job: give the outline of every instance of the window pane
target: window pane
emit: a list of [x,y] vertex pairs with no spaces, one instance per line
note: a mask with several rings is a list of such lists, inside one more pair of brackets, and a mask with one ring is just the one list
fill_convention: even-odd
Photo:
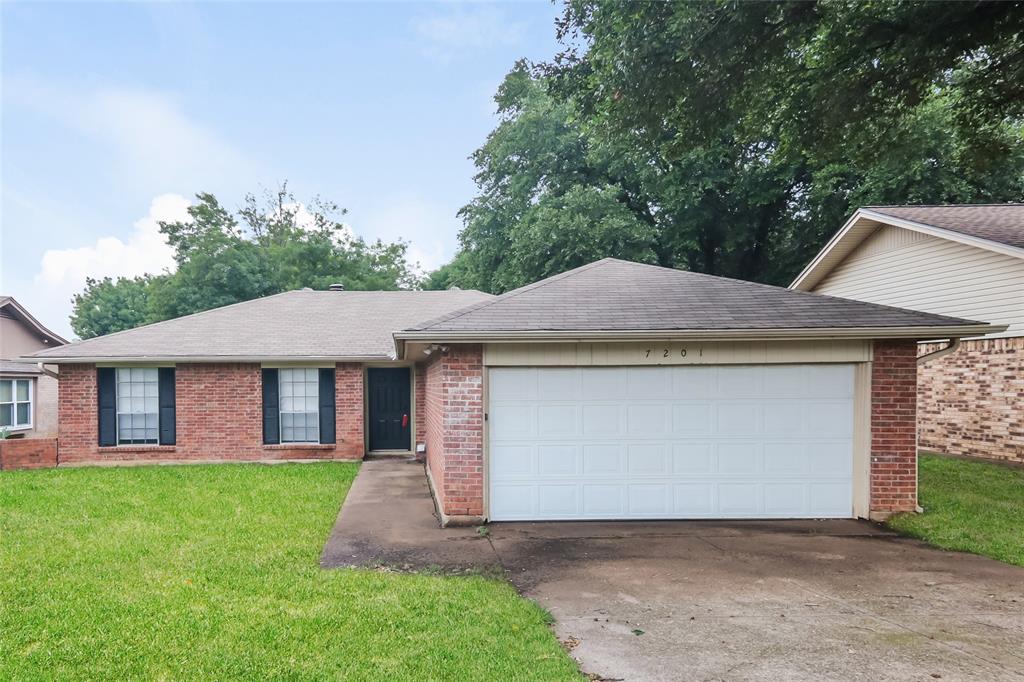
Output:
[[292,384],[289,382],[282,382],[281,387],[281,393],[282,397],[290,397],[292,394]]
[[0,427],[11,426],[12,424],[13,405],[11,403],[0,405]]
[[144,399],[145,401],[145,412],[150,413],[156,414],[159,408],[158,405],[158,398],[154,397],[148,397]]
[[145,416],[145,424],[147,429],[154,429],[158,427],[158,415],[155,413],[147,413]]
[[117,397],[127,397],[131,395],[131,383],[117,383]]
[[147,382],[144,387],[144,395],[148,397],[158,397],[158,382]]
[[117,382],[130,382],[131,378],[130,368],[119,368],[116,370]]
[[143,371],[143,380],[147,382],[154,382],[154,383],[158,381],[158,368],[144,368]]
[[7,403],[11,402],[13,398],[12,387],[13,382],[10,380],[0,381],[0,403]]
[[158,439],[157,428],[147,428],[145,432],[147,440],[154,441]]
[[26,425],[30,423],[30,403],[17,403],[17,425]]
[[291,427],[287,427],[282,429],[282,442],[294,442],[294,431]]
[[130,368],[130,378],[133,383],[140,382],[144,381],[144,370],[141,368]]
[[318,370],[314,368],[307,368],[305,372],[305,377],[307,382],[311,382],[316,383],[318,376]]
[[21,401],[29,401],[29,382],[26,380],[20,380],[16,382],[16,400]]
[[310,411],[318,411],[318,398],[315,396],[305,397],[305,410]]

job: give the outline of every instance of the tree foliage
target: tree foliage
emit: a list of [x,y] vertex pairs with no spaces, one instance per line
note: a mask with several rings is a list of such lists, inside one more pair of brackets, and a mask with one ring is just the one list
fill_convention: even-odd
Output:
[[197,194],[197,202],[188,209],[189,221],[160,223],[160,229],[175,252],[176,271],[153,277],[88,280],[85,291],[75,296],[72,328],[82,339],[302,287],[324,289],[336,282],[351,290],[386,290],[416,287],[419,281],[406,262],[406,243],[367,242],[353,235],[340,219],[344,212],[331,202],[316,199],[305,205],[298,203],[284,185],[278,191],[261,196],[248,195],[242,207],[234,213],[224,208],[212,193]]
[[454,262],[431,277],[430,285],[468,286],[499,292],[605,255],[778,284],[787,282],[857,206],[874,204],[999,202],[1024,200],[1024,2],[742,2],[630,3],[607,0],[569,0],[557,28],[566,50],[548,65],[517,64],[496,95],[501,121],[475,156],[479,194],[462,212],[461,250]]

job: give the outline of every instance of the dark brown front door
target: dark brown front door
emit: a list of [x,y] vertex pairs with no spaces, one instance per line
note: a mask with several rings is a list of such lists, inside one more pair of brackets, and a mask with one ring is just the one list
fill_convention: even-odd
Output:
[[368,379],[369,450],[411,450],[411,393],[410,368],[406,367],[396,368],[368,368]]

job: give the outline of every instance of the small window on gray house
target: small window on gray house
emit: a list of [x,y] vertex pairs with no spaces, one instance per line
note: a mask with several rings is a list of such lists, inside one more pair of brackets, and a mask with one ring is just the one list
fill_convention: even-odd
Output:
[[26,379],[1,379],[0,384],[0,428],[15,429],[31,428],[32,423],[32,398],[31,381]]
[[319,409],[318,372],[317,368],[283,368],[279,370],[281,443],[319,443]]
[[159,381],[157,368],[116,368],[117,390],[116,397],[117,427],[117,444],[157,444],[159,437]]

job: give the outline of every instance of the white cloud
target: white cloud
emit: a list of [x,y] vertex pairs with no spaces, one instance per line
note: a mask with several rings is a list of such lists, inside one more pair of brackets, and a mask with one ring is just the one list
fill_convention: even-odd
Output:
[[87,88],[54,84],[31,78],[13,77],[5,85],[5,96],[14,104],[55,120],[74,130],[100,142],[120,185],[151,193],[173,189],[188,194],[203,188],[222,187],[227,182],[246,182],[257,174],[258,165],[211,128],[190,117],[173,94],[155,90],[114,87]]
[[166,194],[153,198],[148,214],[134,223],[133,230],[126,240],[113,236],[100,237],[92,246],[48,250],[43,254],[35,281],[36,286],[45,288],[47,299],[54,302],[66,302],[83,289],[87,277],[131,277],[174,269],[173,251],[159,230],[158,222],[185,221],[190,220],[187,210],[190,201],[180,195]]
[[450,61],[456,54],[472,51],[492,49],[496,47],[518,45],[524,36],[524,25],[520,22],[511,21],[505,14],[492,6],[478,6],[473,8],[461,7],[450,7],[442,14],[437,14],[419,19],[414,24],[413,28],[424,55],[443,61]]

